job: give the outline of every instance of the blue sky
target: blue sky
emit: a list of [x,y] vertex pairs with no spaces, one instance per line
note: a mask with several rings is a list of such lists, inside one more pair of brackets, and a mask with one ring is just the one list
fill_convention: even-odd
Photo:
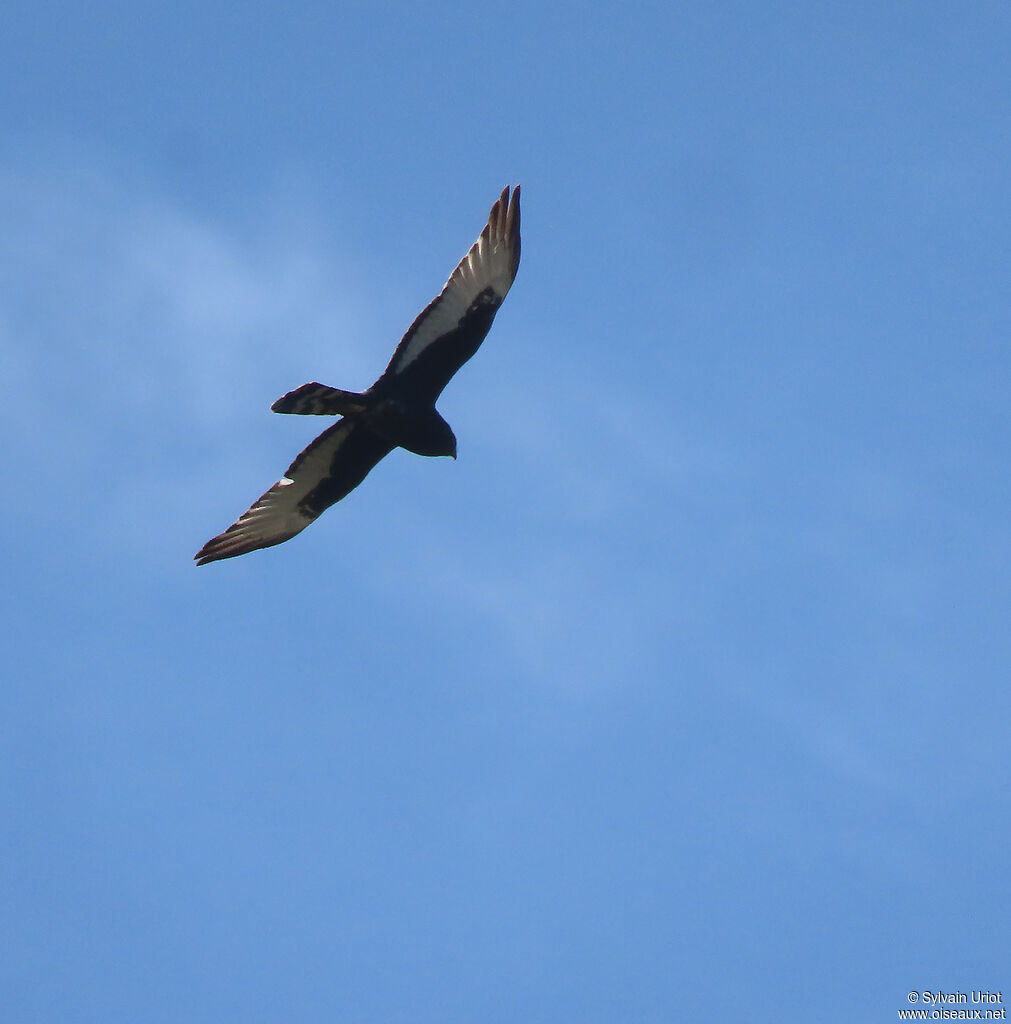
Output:
[[[1009,951],[1009,433],[1011,15],[1006,4],[273,4],[13,3],[0,36],[0,422],[6,441],[3,620],[0,1018],[13,1022],[450,1022],[888,1021],[915,990],[1010,990]],[[460,441],[458,462],[393,453],[353,494],[289,544],[196,570],[190,557],[278,477],[319,425],[269,413],[274,398],[307,380],[364,388],[475,237],[503,185],[524,185],[524,263],[489,338],[439,402]]]

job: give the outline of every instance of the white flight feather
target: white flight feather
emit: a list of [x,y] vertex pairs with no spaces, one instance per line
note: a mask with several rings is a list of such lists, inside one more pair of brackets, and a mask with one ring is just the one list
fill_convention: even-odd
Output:
[[429,307],[396,364],[395,370],[399,373],[408,366],[436,339],[455,329],[476,298],[489,286],[501,302],[507,294],[514,279],[514,265],[513,252],[507,232],[508,221],[507,211],[504,207],[497,216],[493,215],[488,225],[451,275],[439,296]]

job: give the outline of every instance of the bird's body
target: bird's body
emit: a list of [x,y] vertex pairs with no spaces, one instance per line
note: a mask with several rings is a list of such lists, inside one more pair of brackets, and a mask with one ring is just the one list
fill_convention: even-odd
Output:
[[492,208],[487,225],[439,294],[413,322],[381,377],[364,393],[349,392],[312,382],[286,394],[272,405],[274,412],[308,415],[340,415],[341,419],[315,439],[293,462],[284,476],[223,533],[209,541],[195,556],[198,565],[281,543],[301,531],[329,507],[359,485],[371,469],[396,446],[426,456],[456,456],[456,438],[434,404],[453,375],[480,347],[515,277],[520,259],[520,186],[511,191],[507,187]]

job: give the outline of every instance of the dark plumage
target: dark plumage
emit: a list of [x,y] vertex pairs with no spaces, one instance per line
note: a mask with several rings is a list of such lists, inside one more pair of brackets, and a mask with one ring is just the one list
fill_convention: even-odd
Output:
[[486,227],[439,294],[416,319],[399,344],[385,372],[363,393],[348,392],[316,383],[306,384],[278,399],[271,407],[274,412],[309,415],[340,415],[341,419],[315,439],[293,462],[282,479],[266,492],[226,531],[208,542],[195,556],[198,565],[287,541],[357,486],[383,457],[398,446],[425,456],[456,456],[456,439],[451,428],[435,409],[435,402],[453,375],[478,350],[515,278],[520,258],[520,187],[507,188],[492,207]]

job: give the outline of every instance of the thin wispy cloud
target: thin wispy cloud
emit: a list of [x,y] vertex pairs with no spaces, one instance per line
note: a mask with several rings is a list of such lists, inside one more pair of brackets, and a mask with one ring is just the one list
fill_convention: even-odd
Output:
[[[73,164],[76,173],[11,166],[0,167],[0,218],[6,227],[0,238],[0,346],[7,396],[0,412],[9,452],[33,467],[36,487],[77,495],[76,523],[93,518],[98,527],[123,504],[145,506],[148,520],[216,479],[236,474],[253,458],[258,437],[285,439],[284,426],[266,410],[273,397],[301,381],[305,366],[342,364],[353,377],[365,362],[351,273],[342,275],[340,256],[311,232],[305,238],[273,217],[274,229],[242,234],[139,181],[124,168],[89,166],[83,154]],[[276,207],[292,210],[292,196],[278,195]],[[235,444],[238,429],[250,440]],[[45,476],[58,471],[58,483]]]
[[358,356],[354,295],[339,288],[339,259],[310,240],[269,232],[240,237],[229,227],[129,179],[44,175],[0,167],[5,228],[0,248],[5,284],[2,300],[5,346],[25,368],[21,371],[76,381],[78,401],[105,400],[116,394],[120,407],[155,410],[164,402],[205,421],[227,420],[244,402],[248,389],[291,361],[293,348],[304,354],[324,345],[341,348],[341,358],[354,365]]

